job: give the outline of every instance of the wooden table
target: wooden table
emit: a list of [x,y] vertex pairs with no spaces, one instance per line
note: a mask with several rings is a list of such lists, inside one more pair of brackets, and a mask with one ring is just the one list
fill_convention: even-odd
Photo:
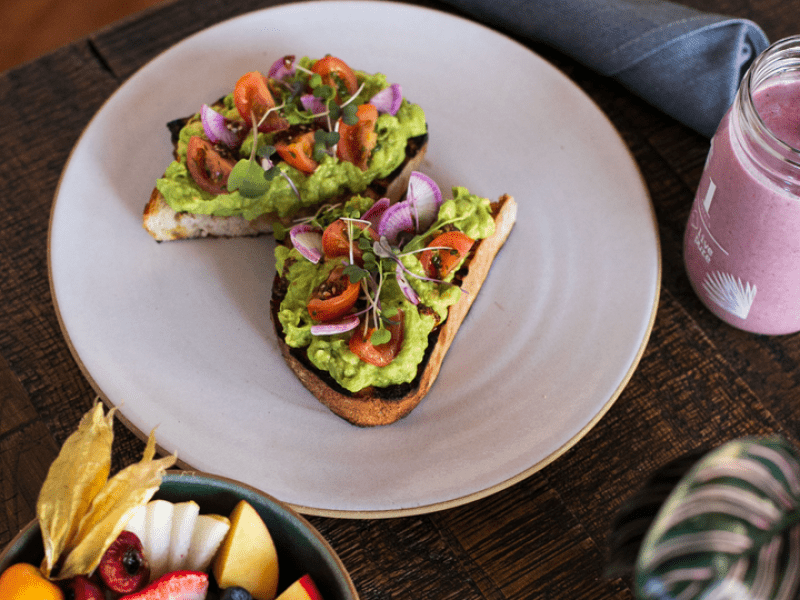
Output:
[[[657,215],[663,254],[663,278],[659,307],[649,343],[629,384],[607,414],[588,434],[555,462],[512,487],[470,504],[421,516],[368,520],[309,517],[340,554],[364,600],[401,597],[479,599],[524,598],[616,599],[632,597],[628,581],[604,576],[610,522],[621,504],[651,471],[669,459],[743,435],[777,432],[797,442],[800,425],[800,336],[764,337],[733,330],[710,314],[692,292],[682,264],[682,235],[710,141],[669,118],[618,86],[547,47],[531,46],[571,78],[597,102],[622,135],[643,172]],[[35,501],[46,470],[61,445],[96,396],[67,347],[55,313],[48,280],[47,241],[49,213],[63,165],[82,130],[107,97],[143,64],[185,36],[233,15],[281,3],[273,0],[243,0],[233,3],[204,0],[169,1],[50,54],[0,75],[0,277],[0,547],[34,516]],[[772,41],[800,32],[800,17],[793,0],[685,0],[692,7],[756,20]],[[143,442],[118,424],[114,470],[139,458]],[[423,5],[450,10],[438,2],[421,1]]]

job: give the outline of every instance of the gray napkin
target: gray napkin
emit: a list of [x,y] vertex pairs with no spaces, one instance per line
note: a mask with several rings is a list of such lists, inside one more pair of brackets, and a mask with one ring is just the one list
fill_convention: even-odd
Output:
[[751,21],[702,12],[670,2],[659,0],[443,0],[478,20],[528,42],[539,42],[552,46],[599,73],[613,78],[656,107],[707,137],[711,137],[724,114],[732,102],[742,76],[754,58],[769,45],[762,29]]

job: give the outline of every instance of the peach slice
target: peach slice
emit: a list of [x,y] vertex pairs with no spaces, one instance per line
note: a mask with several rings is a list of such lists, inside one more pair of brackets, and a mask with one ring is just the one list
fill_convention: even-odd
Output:
[[257,600],[275,600],[278,583],[278,562],[277,551],[271,535],[257,511],[246,500],[240,500],[230,515],[230,529],[213,562],[213,572],[218,584],[222,589],[239,585],[244,588]]

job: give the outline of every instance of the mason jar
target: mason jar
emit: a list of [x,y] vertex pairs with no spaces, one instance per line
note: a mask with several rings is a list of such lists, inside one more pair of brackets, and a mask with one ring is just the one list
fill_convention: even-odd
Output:
[[733,103],[714,135],[686,228],[684,240],[684,263],[694,290],[711,312],[734,327],[759,334],[786,334],[800,331],[800,35],[779,41],[767,48],[751,65],[743,79]]

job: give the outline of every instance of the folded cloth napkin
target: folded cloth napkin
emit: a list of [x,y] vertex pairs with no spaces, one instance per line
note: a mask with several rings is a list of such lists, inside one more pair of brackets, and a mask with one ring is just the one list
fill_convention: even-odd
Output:
[[559,50],[603,75],[611,77],[656,107],[702,134],[711,137],[732,102],[741,79],[753,59],[768,46],[767,37],[758,25],[748,20],[701,12],[675,3],[659,0],[443,0],[448,4],[489,25],[529,42],[541,42]]

